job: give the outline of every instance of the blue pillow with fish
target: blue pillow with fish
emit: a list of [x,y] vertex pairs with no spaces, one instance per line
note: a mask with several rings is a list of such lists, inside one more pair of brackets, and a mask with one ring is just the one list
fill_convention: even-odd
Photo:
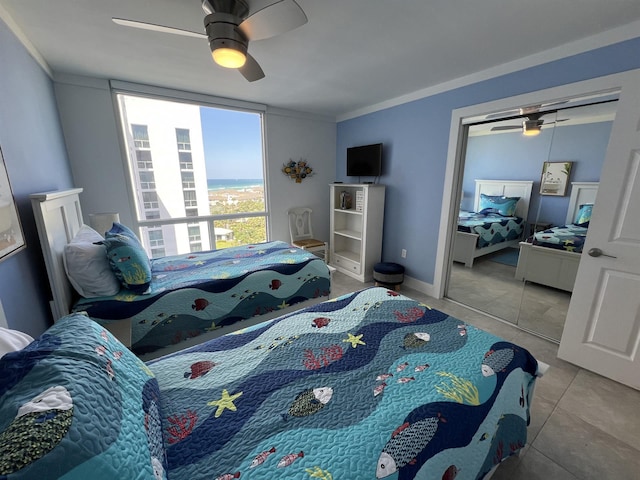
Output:
[[588,227],[592,214],[593,204],[584,204],[580,206],[578,212],[574,221],[574,224],[585,227]]
[[479,213],[497,213],[501,215],[510,217],[515,215],[517,202],[519,201],[520,197],[491,196],[485,194],[481,194],[479,204]]
[[139,294],[143,294],[148,291],[152,278],[150,261],[146,252],[138,240],[122,233],[112,234],[108,235],[101,243],[105,245],[110,266],[118,279],[123,286],[134,293]]

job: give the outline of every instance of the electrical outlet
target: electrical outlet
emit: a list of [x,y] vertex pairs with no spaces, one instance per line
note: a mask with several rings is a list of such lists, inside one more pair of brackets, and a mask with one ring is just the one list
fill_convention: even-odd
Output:
[[407,250],[406,249],[402,249],[401,252],[401,256],[402,258],[406,258],[407,252]]

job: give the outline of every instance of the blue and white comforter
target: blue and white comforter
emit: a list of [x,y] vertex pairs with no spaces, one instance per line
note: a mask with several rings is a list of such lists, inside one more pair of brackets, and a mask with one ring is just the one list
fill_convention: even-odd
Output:
[[525,446],[531,394],[538,363],[525,349],[504,341],[448,315],[386,289],[374,288],[351,294],[212,341],[149,364],[159,382],[169,477],[173,479],[372,479],[455,478],[459,480],[480,478],[499,462]]
[[581,253],[587,234],[587,228],[573,224],[558,226],[539,232],[535,233],[531,241],[532,244],[545,247],[577,253]]
[[74,307],[75,312],[85,312],[97,322],[104,324],[123,319],[132,319],[132,350],[139,354],[147,353],[238,321],[278,310],[309,299],[328,296],[330,292],[330,278],[328,268],[322,260],[310,253],[279,241],[152,259],[152,281],[149,294],[137,295],[124,289],[115,296],[80,300]]
[[228,335],[144,365],[101,325],[78,313],[64,317],[28,347],[0,358],[0,479],[126,480],[337,479],[479,479],[500,461],[524,447],[537,362],[526,350],[388,289],[374,288],[361,291]]
[[511,240],[515,240],[521,237],[524,227],[524,222],[522,218],[518,217],[506,217],[496,213],[480,213],[460,211],[458,219],[458,231],[469,233],[474,233],[479,235],[476,247],[481,248]]

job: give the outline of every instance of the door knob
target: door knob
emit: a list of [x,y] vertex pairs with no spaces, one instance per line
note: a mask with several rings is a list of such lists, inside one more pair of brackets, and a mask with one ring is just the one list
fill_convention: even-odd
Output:
[[603,253],[603,251],[599,248],[592,248],[588,251],[588,255],[592,257],[598,257],[603,256],[611,258],[618,258],[615,256],[610,255]]

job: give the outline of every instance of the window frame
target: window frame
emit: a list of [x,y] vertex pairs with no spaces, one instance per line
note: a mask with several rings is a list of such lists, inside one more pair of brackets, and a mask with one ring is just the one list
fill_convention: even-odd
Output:
[[[132,227],[140,233],[140,229],[144,227],[199,223],[206,222],[208,232],[201,232],[201,236],[208,233],[209,243],[212,249],[216,249],[216,241],[214,227],[214,221],[229,219],[238,219],[259,217],[264,218],[265,226],[265,240],[270,241],[271,232],[270,223],[268,165],[266,146],[265,115],[267,108],[264,104],[229,99],[201,94],[186,92],[160,87],[141,85],[129,82],[110,80],[112,99],[117,116],[118,127],[122,161],[126,172],[125,181],[129,198],[130,211],[132,220]],[[129,152],[125,132],[126,127],[123,123],[122,110],[119,99],[119,95],[128,95],[156,100],[177,102],[218,109],[232,110],[259,115],[260,133],[262,148],[262,174],[264,189],[264,210],[259,212],[244,212],[231,214],[213,215],[198,215],[190,216],[185,210],[185,217],[178,217],[163,219],[149,216],[159,211],[148,210],[144,212],[145,218],[141,218],[138,195],[133,181],[134,175],[133,164],[129,157]],[[190,150],[179,150],[179,152],[190,153]],[[189,167],[181,170],[190,171]]]

